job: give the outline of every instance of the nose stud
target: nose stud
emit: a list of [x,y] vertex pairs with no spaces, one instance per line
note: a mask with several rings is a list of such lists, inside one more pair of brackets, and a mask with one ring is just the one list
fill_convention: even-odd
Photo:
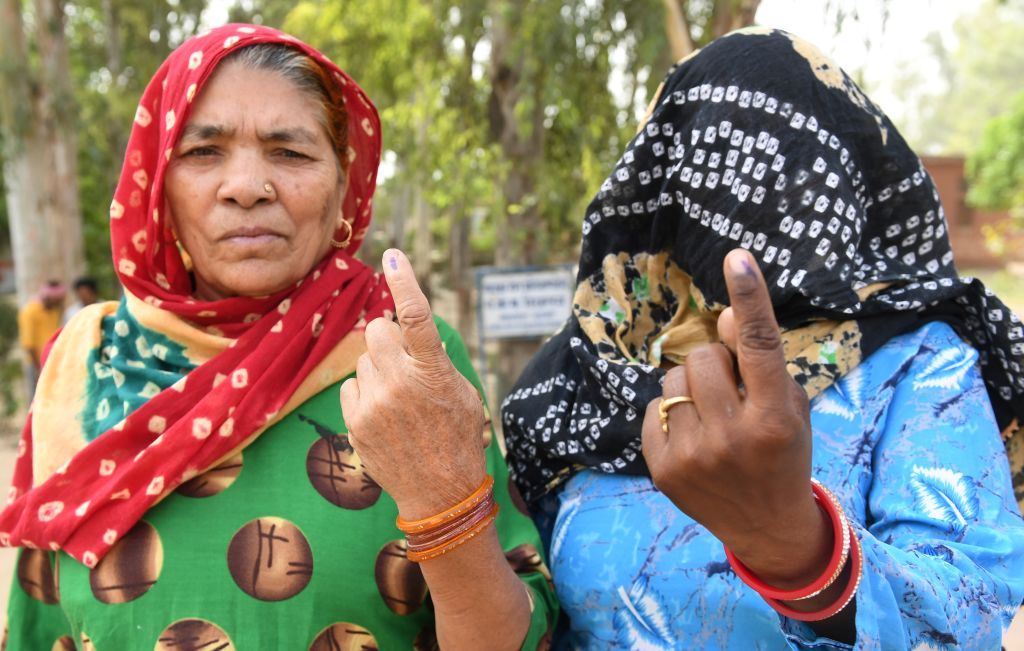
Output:
[[266,182],[263,187],[264,191],[268,194],[274,194],[274,187],[270,182]]

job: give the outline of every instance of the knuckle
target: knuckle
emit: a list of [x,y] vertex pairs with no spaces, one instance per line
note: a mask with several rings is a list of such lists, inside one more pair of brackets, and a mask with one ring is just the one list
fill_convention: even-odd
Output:
[[791,381],[792,392],[793,394],[796,407],[798,413],[809,418],[810,410],[810,401],[806,392],[796,381]]
[[666,395],[675,395],[684,393],[688,386],[685,365],[680,365],[669,370],[665,375],[663,383],[663,393]]
[[789,448],[799,435],[803,428],[801,419],[784,408],[779,408],[763,414],[760,419],[760,425],[757,430],[756,440],[760,442],[765,449],[775,450]]
[[378,317],[369,322],[366,326],[365,332],[365,336],[368,341],[374,340],[386,333],[388,327],[392,322],[382,317]]
[[363,352],[356,361],[357,376],[362,372],[364,381],[367,379],[366,376],[372,364],[371,358],[368,352]]
[[777,327],[770,323],[758,320],[746,323],[741,326],[739,333],[739,340],[742,346],[755,351],[774,351],[778,349],[781,353],[782,343],[781,336]]
[[701,344],[690,351],[687,355],[687,361],[693,364],[702,364],[714,359],[716,353],[714,349],[721,347],[715,344]]
[[419,325],[430,320],[432,315],[429,307],[425,301],[411,299],[407,299],[396,305],[399,322],[405,326],[412,326]]
[[648,402],[645,413],[645,423],[649,421],[654,422],[659,422],[659,428],[660,426],[660,414],[657,412],[662,399],[660,398],[655,398]]
[[731,368],[733,364],[732,355],[725,346],[719,343],[710,343],[701,345],[689,352],[687,358],[691,369],[702,371],[701,375],[717,374],[721,368]]
[[720,455],[710,451],[708,453],[700,454],[690,457],[681,465],[685,470],[687,477],[698,478],[712,478],[721,476],[723,464]]

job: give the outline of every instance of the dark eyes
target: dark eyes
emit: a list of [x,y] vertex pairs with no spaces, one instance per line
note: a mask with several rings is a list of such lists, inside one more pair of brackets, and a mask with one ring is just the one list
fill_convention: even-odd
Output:
[[[216,147],[208,146],[197,146],[186,150],[180,155],[184,157],[207,157],[217,155],[219,152]],[[294,150],[283,148],[275,149],[273,154],[287,159],[306,160],[310,158],[309,156],[300,152]]]
[[214,147],[198,146],[200,147],[194,147],[186,150],[180,155],[187,157],[200,157],[211,156],[217,153]]

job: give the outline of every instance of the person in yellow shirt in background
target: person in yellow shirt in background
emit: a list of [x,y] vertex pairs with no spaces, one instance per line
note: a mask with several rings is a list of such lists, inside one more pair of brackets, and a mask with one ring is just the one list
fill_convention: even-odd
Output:
[[98,285],[95,279],[87,276],[83,276],[76,279],[72,285],[72,297],[76,300],[64,309],[61,324],[63,325],[68,323],[72,317],[85,307],[98,302],[99,298],[98,291]]
[[33,397],[41,366],[41,356],[45,345],[60,327],[63,313],[66,290],[63,284],[51,279],[39,290],[37,297],[25,304],[18,312],[18,323],[20,344],[26,353],[24,368],[29,403]]

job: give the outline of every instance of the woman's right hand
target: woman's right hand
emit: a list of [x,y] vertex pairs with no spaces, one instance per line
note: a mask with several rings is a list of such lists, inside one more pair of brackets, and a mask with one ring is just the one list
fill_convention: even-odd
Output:
[[[401,518],[415,520],[437,515],[462,501],[481,485],[487,472],[482,433],[485,421],[481,397],[473,385],[454,368],[444,348],[427,301],[417,283],[408,259],[398,250],[388,250],[384,257],[384,271],[396,304],[397,323],[382,318],[369,323],[366,332],[367,351],[358,362],[356,378],[346,381],[341,390],[342,411],[350,433],[349,439],[373,479],[396,501]],[[438,641],[444,649],[519,649],[529,627],[531,607],[527,589],[507,563],[495,526],[491,526],[450,552],[423,562],[420,566],[432,596]]]
[[691,352],[685,365],[670,369],[663,383],[663,397],[690,396],[694,401],[670,407],[668,434],[661,430],[658,399],[649,404],[643,427],[643,452],[655,485],[681,509],[717,537],[760,578],[781,588],[802,586],[815,578],[828,563],[833,536],[813,498],[810,486],[812,439],[807,396],[787,372],[780,334],[764,279],[749,253],[738,249],[726,257],[724,269],[731,305],[719,320],[720,335],[725,345],[712,344]]
[[481,485],[487,470],[481,436],[485,421],[481,396],[471,383],[454,368],[445,351],[427,301],[416,280],[409,260],[398,250],[388,250],[384,256],[384,272],[396,304],[397,322],[379,318],[368,324],[365,332],[367,351],[358,360],[356,377],[343,383],[340,399],[351,442],[369,474],[396,502],[402,517],[411,521],[435,515],[459,503]]

